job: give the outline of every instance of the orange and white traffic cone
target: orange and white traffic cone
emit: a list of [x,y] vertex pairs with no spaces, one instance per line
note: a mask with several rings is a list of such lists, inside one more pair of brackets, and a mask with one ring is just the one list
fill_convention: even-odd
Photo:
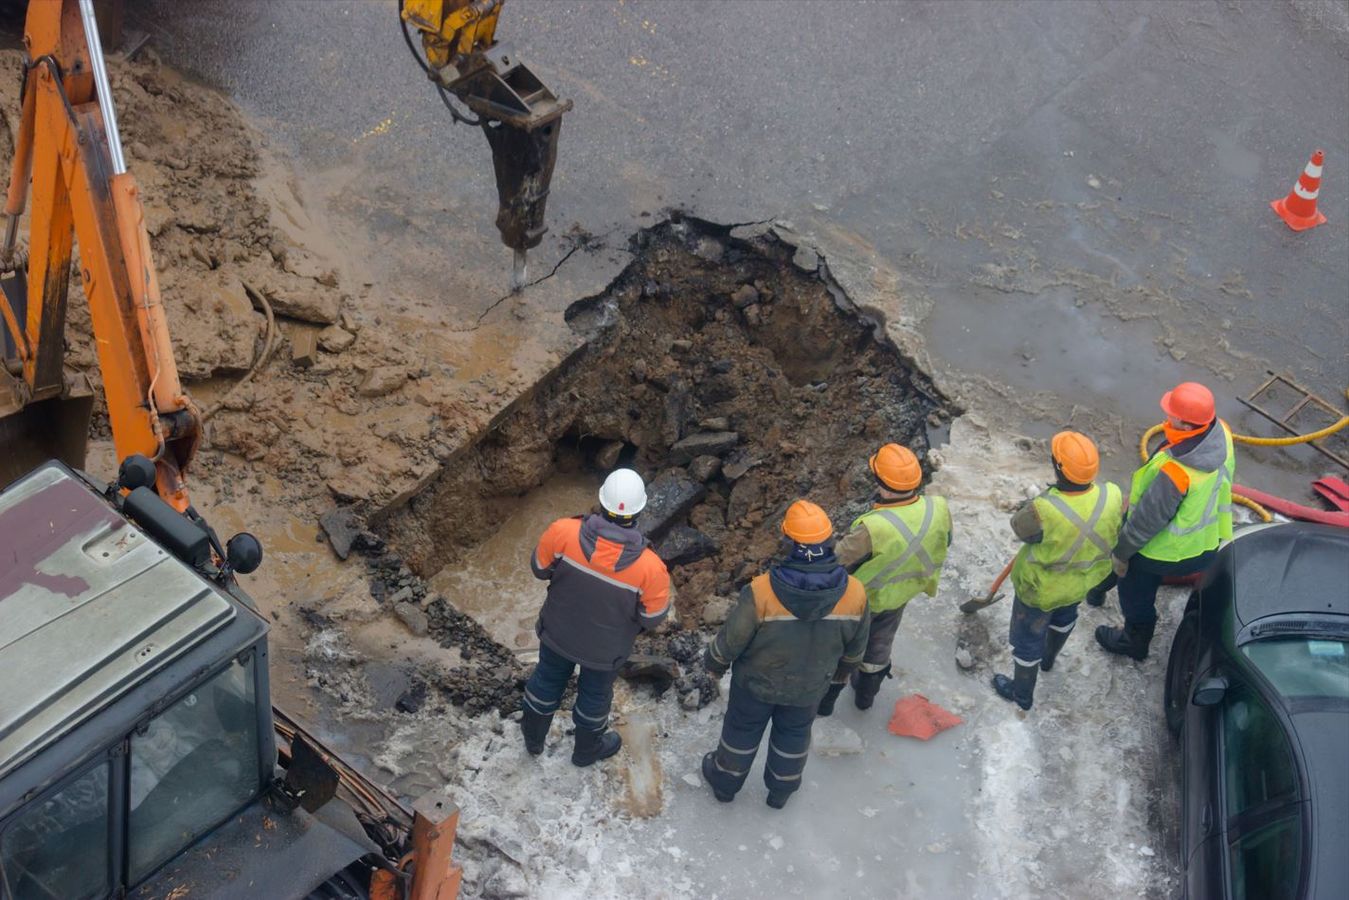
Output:
[[1289,228],[1295,231],[1304,231],[1325,223],[1328,219],[1317,210],[1317,199],[1321,179],[1324,154],[1319,148],[1313,154],[1298,181],[1286,197],[1271,202],[1271,206]]

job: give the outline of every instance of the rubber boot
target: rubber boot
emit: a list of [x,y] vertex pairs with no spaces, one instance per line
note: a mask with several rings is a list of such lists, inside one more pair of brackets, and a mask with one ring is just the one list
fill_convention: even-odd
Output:
[[1046,641],[1044,653],[1041,660],[1040,669],[1046,672],[1051,671],[1057,656],[1063,648],[1072,631],[1071,627],[1068,631],[1058,631],[1050,628],[1046,635]]
[[717,779],[715,764],[715,751],[704,754],[702,760],[701,769],[704,780],[712,789],[714,796],[719,802],[726,803],[732,802],[735,798],[735,794],[721,790],[716,787]]
[[611,757],[617,753],[622,745],[621,736],[616,732],[609,730],[601,732],[577,727],[575,734],[575,742],[572,757],[573,764],[579,767],[586,767],[598,761]]
[[771,792],[770,790],[766,801],[768,806],[775,809],[783,809],[792,794],[785,792]]
[[875,672],[863,672],[859,670],[854,672],[851,681],[854,692],[854,702],[857,709],[865,710],[871,707],[884,679],[890,675],[891,664],[887,664],[882,670]]
[[521,720],[521,729],[524,739],[526,750],[532,755],[536,756],[542,753],[545,748],[545,741],[553,719],[552,713],[546,715],[535,712],[526,705],[523,709],[523,716]]
[[833,713],[837,699],[847,682],[830,683],[831,684],[826,694],[821,700],[817,709],[817,716],[822,717],[828,717]]
[[1126,656],[1140,662],[1147,658],[1149,645],[1155,631],[1155,622],[1142,625],[1131,624],[1126,622],[1122,629],[1103,625],[1095,629],[1095,636],[1098,643],[1108,652]]
[[1025,665],[1014,663],[1014,677],[999,674],[995,674],[992,680],[992,684],[996,692],[1003,698],[1014,702],[1024,710],[1031,710],[1035,686],[1039,670],[1039,664]]

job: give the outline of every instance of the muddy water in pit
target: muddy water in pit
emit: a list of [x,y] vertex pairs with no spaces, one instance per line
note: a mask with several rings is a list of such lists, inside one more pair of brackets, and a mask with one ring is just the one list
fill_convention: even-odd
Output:
[[555,519],[587,511],[594,505],[600,479],[591,473],[556,474],[520,500],[508,517],[469,556],[429,577],[428,586],[462,612],[473,617],[496,641],[516,652],[537,649],[534,624],[545,595],[544,585],[534,577],[527,561],[544,529]]

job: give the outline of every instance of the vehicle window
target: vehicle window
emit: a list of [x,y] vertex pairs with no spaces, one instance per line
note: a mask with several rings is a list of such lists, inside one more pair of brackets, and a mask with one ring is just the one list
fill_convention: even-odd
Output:
[[1243,652],[1284,697],[1330,697],[1349,700],[1349,650],[1345,641],[1301,638],[1281,638],[1253,642],[1242,647]]
[[1294,796],[1297,790],[1297,776],[1287,739],[1278,720],[1256,693],[1245,685],[1236,685],[1229,690],[1224,702],[1223,732],[1227,814],[1230,818],[1271,799]]
[[109,834],[109,766],[105,763],[92,769],[56,793],[29,806],[16,817],[0,837],[0,868],[9,896],[17,900],[79,900],[104,896],[110,891]]
[[253,657],[244,664],[238,661],[182,698],[149,723],[144,732],[132,735],[130,761],[129,883],[134,884],[243,805],[260,789]]
[[1281,900],[1295,898],[1300,879],[1301,821],[1295,816],[1276,821],[1246,834],[1229,848],[1229,862],[1231,874],[1233,900]]

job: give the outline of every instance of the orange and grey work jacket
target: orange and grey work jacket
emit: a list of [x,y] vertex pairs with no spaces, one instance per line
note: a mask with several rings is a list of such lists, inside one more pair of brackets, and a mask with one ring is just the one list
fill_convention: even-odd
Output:
[[557,520],[545,531],[531,561],[534,575],[551,583],[536,628],[540,641],[559,654],[587,668],[605,671],[616,670],[629,656],[634,639],[640,631],[655,628],[667,616],[671,603],[670,579],[665,565],[647,545],[643,536],[634,528],[623,528],[594,514]]
[[732,689],[743,688],[761,702],[789,706],[814,706],[821,700],[832,680],[843,681],[863,660],[871,618],[863,585],[835,564],[838,576],[833,585],[807,588],[789,583],[789,562],[758,576],[742,589],[738,602],[705,653],[704,664],[713,674],[732,667]]

